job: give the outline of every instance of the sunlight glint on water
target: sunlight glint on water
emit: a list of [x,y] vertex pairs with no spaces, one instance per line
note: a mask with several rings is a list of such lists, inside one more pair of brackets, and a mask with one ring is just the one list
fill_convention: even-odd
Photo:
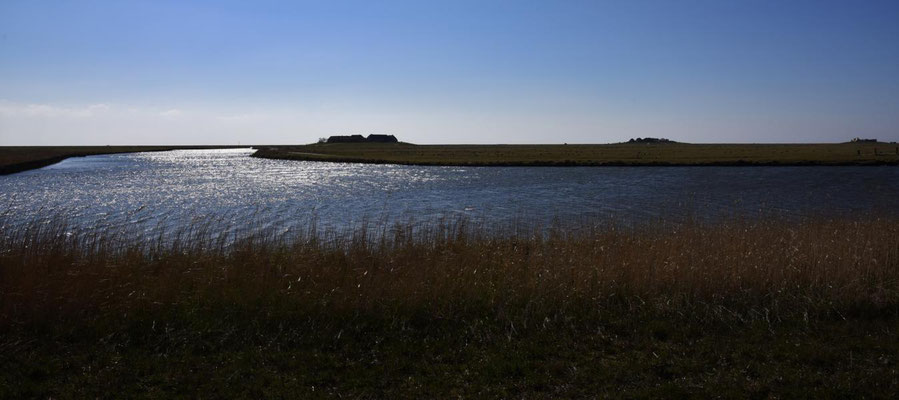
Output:
[[897,208],[899,196],[899,167],[429,167],[303,162],[250,158],[251,149],[187,150],[96,156],[69,159],[42,169],[0,177],[0,202],[9,220],[22,221],[63,214],[77,227],[115,227],[137,223],[175,228],[198,222],[212,222],[233,228],[242,226],[283,231],[304,226],[314,219],[323,228],[356,227],[364,221],[431,221],[441,218],[464,217],[493,224],[526,223],[548,224],[554,221],[586,221],[612,218],[626,222],[689,216],[705,218],[737,214],[825,215]]

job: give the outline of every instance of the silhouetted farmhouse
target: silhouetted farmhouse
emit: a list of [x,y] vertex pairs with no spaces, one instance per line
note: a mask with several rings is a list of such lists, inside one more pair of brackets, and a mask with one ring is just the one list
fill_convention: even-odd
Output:
[[635,139],[631,138],[628,142],[629,143],[678,143],[665,138],[654,138],[648,137],[646,138],[639,138]]
[[394,143],[398,142],[397,138],[393,135],[377,134],[370,134],[367,138],[367,142],[390,143]]
[[852,143],[875,143],[879,141],[876,139],[868,139],[857,137],[851,140]]
[[367,138],[360,135],[353,135],[331,136],[327,139],[327,143],[397,143],[398,141],[394,135],[376,134],[370,134]]

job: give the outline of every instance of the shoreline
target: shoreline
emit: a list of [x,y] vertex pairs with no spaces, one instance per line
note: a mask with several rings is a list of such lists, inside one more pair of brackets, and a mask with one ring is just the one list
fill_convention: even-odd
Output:
[[[41,168],[58,163],[68,158],[99,155],[179,150],[249,148],[257,149],[250,157],[279,160],[418,166],[485,167],[715,167],[860,166],[899,166],[899,147],[892,143],[864,144],[805,144],[801,145],[743,144],[730,145],[653,144],[555,145],[415,145],[402,143],[395,145],[363,145],[349,144],[331,145],[225,146],[203,145],[173,146],[22,146],[0,147],[0,175],[7,175]],[[772,154],[786,151],[805,152],[813,155],[804,159],[788,158],[772,158]],[[622,157],[628,150],[648,159]],[[691,159],[678,153],[692,151],[700,157]],[[724,155],[741,151],[747,156],[740,158]],[[569,149],[581,158],[566,160]],[[834,149],[843,150],[842,154],[833,155]],[[821,149],[815,159],[815,149]],[[891,148],[896,154],[888,153]]]
[[793,162],[785,162],[773,161],[769,162],[739,161],[715,161],[695,163],[645,162],[623,162],[619,161],[603,162],[568,162],[538,161],[516,162],[424,162],[389,160],[339,157],[330,158],[327,154],[316,154],[324,157],[306,156],[258,154],[262,151],[258,150],[251,157],[276,160],[370,164],[383,165],[426,166],[467,167],[799,167],[818,166],[823,167],[856,166],[872,167],[885,166],[899,166],[899,160],[881,160],[850,162],[823,162],[815,161]]
[[899,166],[899,146],[893,143],[835,144],[708,144],[699,145],[679,143],[651,144],[557,145],[416,145],[401,143],[397,144],[317,144],[298,146],[259,146],[252,157],[269,159],[326,162],[405,165],[418,166],[499,167],[615,167],[638,166],[646,167],[745,166]]
[[0,175],[7,175],[41,168],[55,164],[69,158],[102,155],[179,150],[247,148],[252,146],[212,146],[200,145],[178,146],[157,146],[150,145],[146,146],[14,146],[0,147]]

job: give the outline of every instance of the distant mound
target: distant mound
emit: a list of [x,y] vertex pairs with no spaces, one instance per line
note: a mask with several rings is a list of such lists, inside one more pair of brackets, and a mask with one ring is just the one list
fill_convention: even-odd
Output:
[[665,138],[654,138],[649,137],[645,138],[632,138],[626,143],[679,143]]
[[359,135],[330,136],[326,141],[326,143],[397,143],[398,139],[394,135],[376,134],[371,134],[366,137]]

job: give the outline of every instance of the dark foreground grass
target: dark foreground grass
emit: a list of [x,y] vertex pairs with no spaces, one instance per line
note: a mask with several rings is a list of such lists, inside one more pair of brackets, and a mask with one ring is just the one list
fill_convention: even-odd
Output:
[[0,148],[0,175],[9,174],[39,168],[57,163],[67,158],[94,155],[154,151],[162,151],[180,149],[203,149],[236,147],[234,146],[7,146]]
[[899,143],[797,144],[707,144],[657,143],[586,145],[414,145],[405,143],[387,144],[364,144],[316,144],[301,146],[262,146],[253,156],[265,158],[316,161],[376,163],[419,165],[502,166],[580,166],[729,165],[899,165]]
[[337,235],[308,232],[290,236],[258,235],[231,242],[200,229],[145,242],[116,232],[72,233],[60,222],[0,231],[0,396],[9,398],[168,397],[533,398],[586,397],[891,398],[899,386],[899,219],[866,219],[798,222],[737,220],[710,225],[696,223],[621,229],[609,227],[572,231],[558,228],[539,235],[522,231],[500,234],[459,222],[426,227],[394,226],[373,237],[360,230]]

